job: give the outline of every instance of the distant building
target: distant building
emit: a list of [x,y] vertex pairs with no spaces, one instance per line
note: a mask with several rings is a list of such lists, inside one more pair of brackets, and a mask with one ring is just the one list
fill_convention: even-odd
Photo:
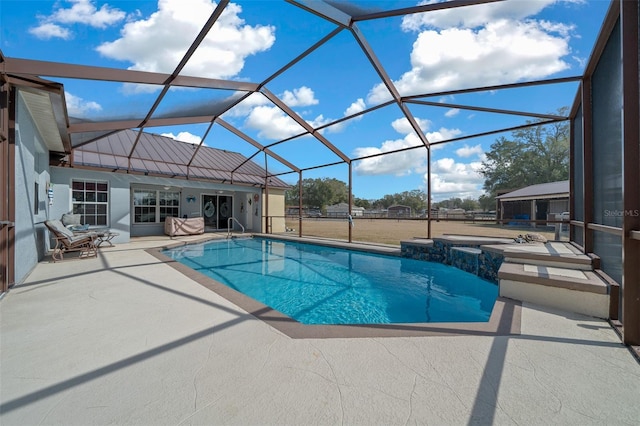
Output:
[[391,205],[387,210],[387,216],[391,218],[396,218],[400,217],[407,218],[411,217],[411,207],[403,205]]
[[[347,203],[339,203],[334,205],[326,207],[326,217],[346,217],[349,213],[349,208]],[[364,215],[364,207],[351,206],[351,213],[353,217],[362,216]]]
[[565,180],[528,186],[496,197],[498,201],[498,210],[497,217],[500,219],[512,219],[515,223],[519,220],[555,220],[556,216],[569,210],[569,180]]

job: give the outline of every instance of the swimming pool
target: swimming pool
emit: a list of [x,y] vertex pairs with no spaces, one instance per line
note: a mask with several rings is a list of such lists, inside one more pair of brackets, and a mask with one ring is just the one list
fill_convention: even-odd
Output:
[[498,294],[498,286],[474,275],[443,264],[304,243],[257,238],[247,238],[192,244],[162,251],[165,255],[304,324],[376,324],[454,322],[481,322],[488,321]]

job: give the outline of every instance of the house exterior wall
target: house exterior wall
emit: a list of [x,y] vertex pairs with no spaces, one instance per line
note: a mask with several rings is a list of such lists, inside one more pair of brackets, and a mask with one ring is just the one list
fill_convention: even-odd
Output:
[[285,190],[281,189],[269,188],[268,211],[269,217],[270,215],[271,227],[270,232],[275,233],[282,233],[286,231],[284,214],[285,210]]
[[[202,194],[233,196],[232,215],[244,226],[246,232],[262,232],[262,203],[253,203],[255,195],[262,199],[260,189],[206,182],[109,172],[74,168],[51,167],[51,176],[54,192],[54,203],[50,211],[50,218],[60,218],[63,214],[72,210],[72,194],[71,183],[73,179],[104,181],[109,184],[109,200],[108,227],[119,234],[112,243],[125,243],[130,241],[130,237],[139,236],[164,235],[164,223],[142,224],[134,224],[132,216],[132,189],[157,189],[161,190],[165,187],[171,187],[171,191],[180,191],[180,216],[194,217],[202,215]],[[284,190],[270,189],[270,210],[274,216],[282,216],[282,228],[284,232]],[[239,226],[234,222],[233,229],[240,230]]]
[[46,239],[45,227],[42,223],[46,220],[48,206],[46,194],[47,184],[49,180],[48,151],[31,115],[22,98],[18,94],[17,99],[16,113],[15,182],[15,254],[15,283],[21,283],[36,265],[38,261],[42,260],[48,247]]
[[130,176],[116,173],[60,167],[51,167],[51,180],[53,184],[54,202],[50,210],[50,219],[60,219],[64,213],[70,212],[73,207],[71,183],[73,179],[104,181],[108,182],[109,194],[108,227],[119,235],[112,240],[113,243],[124,243],[129,242],[131,225],[130,206]]

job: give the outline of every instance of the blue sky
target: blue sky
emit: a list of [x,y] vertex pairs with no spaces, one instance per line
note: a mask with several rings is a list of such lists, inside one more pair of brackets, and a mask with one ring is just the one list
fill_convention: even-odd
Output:
[[[357,23],[400,95],[433,93],[454,89],[581,75],[610,2],[606,1],[513,0],[479,6]],[[0,0],[0,49],[9,57],[171,73],[216,5],[208,0],[114,1],[109,2],[85,0],[60,1]],[[181,74],[260,83],[334,29],[335,25],[284,1],[233,1]],[[389,100],[389,94],[351,33],[344,30],[313,53],[265,85],[267,89],[284,101],[314,128]],[[396,104],[326,128],[320,133],[351,158],[417,145],[421,143]],[[159,94],[159,88],[80,80],[51,78],[64,84],[69,115],[94,120],[144,116]],[[476,173],[485,153],[500,134],[438,145],[431,153],[433,199],[477,197],[482,193],[482,177]],[[353,162],[353,192],[356,197],[374,199],[393,193],[425,188],[426,152],[421,149]],[[420,98],[425,101],[548,113],[571,104],[578,83],[559,85]],[[430,142],[523,124],[528,118],[445,107],[412,104],[408,107]],[[265,146],[301,133],[302,129],[266,98],[258,93],[221,117]],[[336,155],[311,136],[303,136],[275,145],[272,150],[302,169],[339,161]],[[186,105],[203,108],[234,96],[228,90],[172,89],[156,113],[167,115]],[[218,125],[205,138],[205,145],[253,155],[257,150]],[[144,129],[189,142],[199,142],[206,133],[207,124]],[[333,177],[347,182],[348,167],[342,164],[305,171],[303,178]],[[387,10],[419,4],[403,1],[352,1],[359,9]],[[285,172],[290,169],[269,157],[266,164],[271,172]],[[298,174],[281,175],[286,182],[295,183]],[[254,159],[265,167],[262,153]]]

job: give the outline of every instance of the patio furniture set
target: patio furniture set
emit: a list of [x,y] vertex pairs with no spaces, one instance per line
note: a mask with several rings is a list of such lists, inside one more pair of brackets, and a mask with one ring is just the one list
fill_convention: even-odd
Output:
[[85,258],[96,257],[98,253],[98,249],[103,243],[113,247],[112,239],[120,234],[104,228],[73,230],[64,225],[62,220],[46,220],[44,225],[48,228],[56,242],[52,254],[52,258],[54,262],[64,260],[64,253],[79,251],[79,258]]

